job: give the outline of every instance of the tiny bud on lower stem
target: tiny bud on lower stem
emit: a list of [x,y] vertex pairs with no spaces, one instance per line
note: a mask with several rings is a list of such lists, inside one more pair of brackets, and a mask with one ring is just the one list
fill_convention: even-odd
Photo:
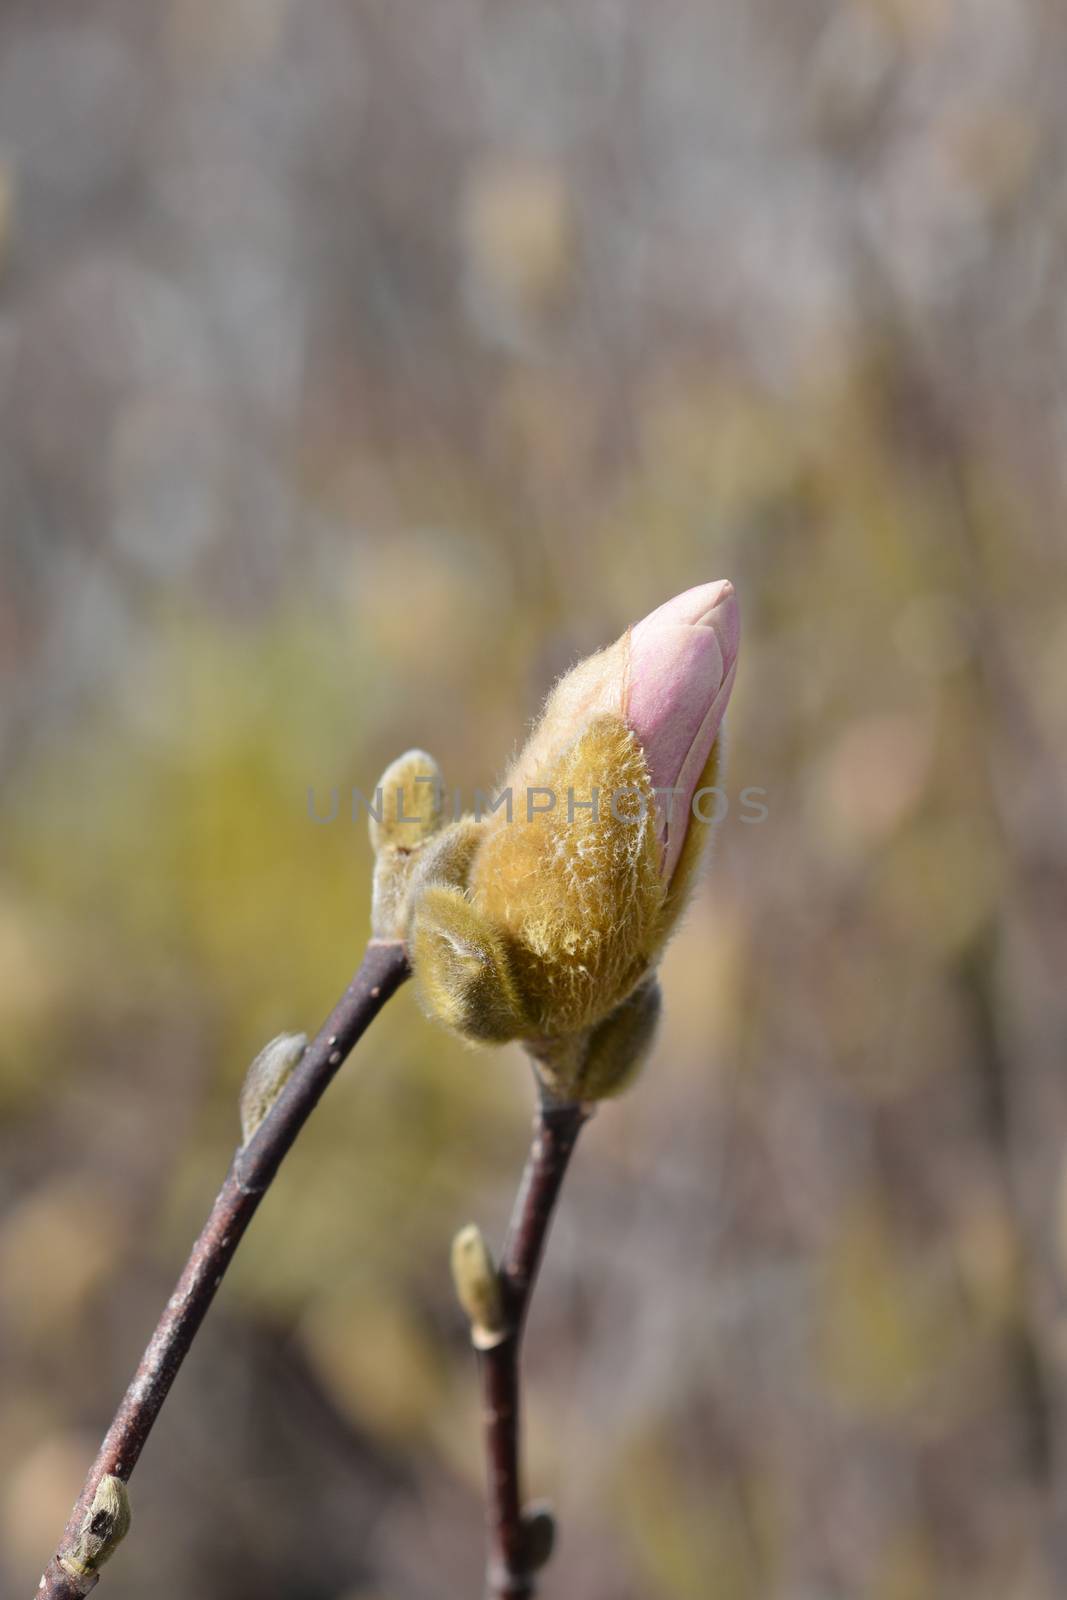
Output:
[[278,1035],[257,1055],[247,1071],[240,1095],[240,1113],[242,1132],[242,1146],[247,1145],[266,1116],[306,1050],[308,1041],[306,1033]]
[[130,1504],[126,1484],[114,1474],[101,1477],[72,1549],[59,1557],[60,1565],[75,1578],[89,1578],[109,1559],[128,1532],[131,1520]]
[[458,1232],[453,1242],[451,1260],[453,1279],[458,1300],[470,1320],[472,1342],[479,1348],[490,1348],[505,1335],[505,1317],[499,1275],[487,1244],[479,1228],[472,1223]]
[[537,1503],[526,1508],[522,1514],[522,1553],[526,1572],[534,1573],[546,1566],[552,1555],[555,1546],[557,1526],[555,1517],[548,1503]]

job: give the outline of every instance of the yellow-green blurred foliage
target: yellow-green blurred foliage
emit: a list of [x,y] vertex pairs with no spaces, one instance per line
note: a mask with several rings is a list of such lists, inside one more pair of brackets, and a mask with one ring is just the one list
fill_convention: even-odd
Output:
[[[13,6],[0,19],[0,1130],[0,1589],[27,1595],[240,1134],[236,1100],[247,1063],[273,1034],[314,1030],[349,976],[368,931],[372,856],[350,802],[404,749],[429,749],[467,801],[502,775],[557,673],[681,588],[729,575],[741,594],[745,636],[729,725],[729,808],[709,872],[663,965],[664,1024],[643,1078],[584,1133],[529,1326],[529,1490],[553,1496],[562,1532],[544,1594],[618,1600],[1049,1600],[1065,1588],[1067,1293],[1067,745],[1067,493],[1063,473],[1065,18],[985,0],[628,4],[410,7],[91,0],[76,12]],[[474,1218],[497,1247],[525,1149],[532,1090],[518,1051],[472,1052],[428,1024],[402,990],[330,1090],[262,1207],[132,1482],[133,1531],[103,1578],[115,1599],[418,1600],[479,1592],[482,1470],[475,1375],[447,1265],[455,1229]]]

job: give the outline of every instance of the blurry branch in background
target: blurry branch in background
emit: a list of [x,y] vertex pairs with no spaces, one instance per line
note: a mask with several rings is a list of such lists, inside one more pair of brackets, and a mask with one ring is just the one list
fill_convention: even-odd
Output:
[[471,1322],[471,1339],[478,1356],[483,1397],[487,1468],[487,1600],[527,1600],[536,1593],[535,1573],[549,1561],[555,1540],[555,1521],[547,1506],[522,1507],[520,1461],[521,1349],[525,1323],[554,1211],[577,1138],[593,1107],[578,1103],[553,1101],[542,1088],[530,1150],[498,1271],[478,1229],[472,1225],[460,1231],[454,1242],[452,1264],[457,1295]]
[[347,989],[310,1045],[300,1036],[283,1035],[266,1048],[251,1066],[241,1098],[243,1138],[225,1181],[92,1466],[59,1545],[40,1582],[37,1594],[47,1600],[80,1600],[96,1586],[100,1567],[112,1553],[129,1526],[129,1504],[125,1489],[153,1425],[247,1227],[290,1147],[336,1072],[375,1017],[410,973],[406,950],[401,941],[373,939]]

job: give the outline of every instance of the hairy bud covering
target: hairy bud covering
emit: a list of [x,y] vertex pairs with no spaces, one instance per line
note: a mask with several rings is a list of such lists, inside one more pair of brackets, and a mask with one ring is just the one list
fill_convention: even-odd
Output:
[[685,900],[713,822],[704,820],[693,799],[719,776],[722,721],[736,672],[740,622],[732,585],[722,582],[691,589],[650,614],[607,649],[581,662],[558,682],[535,729],[504,780],[509,805],[442,828],[439,790],[413,780],[438,775],[431,757],[413,751],[389,768],[381,783],[404,808],[371,827],[376,851],[375,933],[408,939],[418,993],[428,1013],[474,1044],[523,1039],[549,1092],[560,1098],[595,1099],[616,1092],[632,1079],[650,1047],[660,1006],[654,969]]

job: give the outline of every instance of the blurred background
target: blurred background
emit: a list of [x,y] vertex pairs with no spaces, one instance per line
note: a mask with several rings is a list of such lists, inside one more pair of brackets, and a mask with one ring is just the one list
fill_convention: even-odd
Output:
[[[746,635],[731,716],[730,808],[710,874],[665,962],[666,1024],[644,1079],[590,1125],[567,1187],[530,1327],[528,1483],[558,1506],[563,1538],[544,1595],[616,1600],[1045,1600],[1067,1589],[1067,1181],[1067,884],[1067,470],[1067,13],[1053,0],[455,0],[426,7],[389,0],[4,0],[0,34],[0,1589],[27,1598],[234,1148],[237,1088],[251,1055],[279,1029],[314,1029],[346,981],[367,933],[370,859],[363,822],[310,823],[306,791],[371,789],[387,760],[421,743],[468,794],[498,777],[556,674],[680,588],[729,575],[741,593]],[[519,1052],[466,1053],[424,1021],[405,990],[358,1049],[267,1198],[133,1480],[134,1532],[104,1579],[113,1600],[437,1600],[481,1591],[482,1467],[474,1370],[446,1267],[451,1233],[469,1219],[500,1240],[526,1145],[532,1094]],[[764,788],[767,819],[745,824],[739,793]]]

